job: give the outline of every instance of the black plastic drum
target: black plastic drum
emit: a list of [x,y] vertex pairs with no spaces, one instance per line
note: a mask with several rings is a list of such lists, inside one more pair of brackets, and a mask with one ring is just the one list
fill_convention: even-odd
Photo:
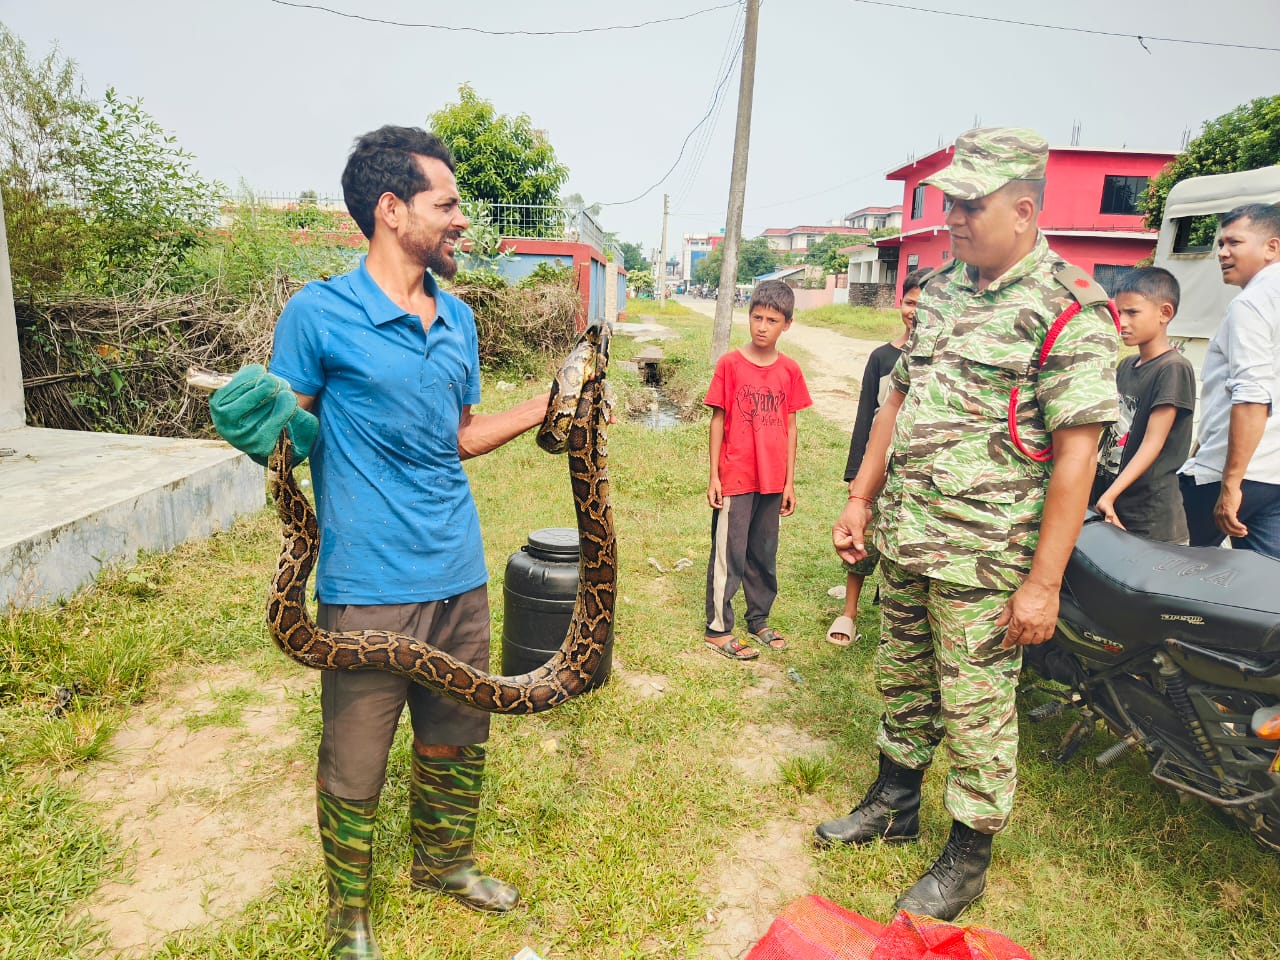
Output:
[[[571,622],[578,584],[579,543],[577,529],[555,527],[531,531],[526,545],[508,558],[503,589],[504,611],[502,634],[502,673],[508,676],[524,674],[543,665],[559,650]],[[610,675],[614,639],[612,625],[601,663],[587,690],[593,689],[604,683]]]

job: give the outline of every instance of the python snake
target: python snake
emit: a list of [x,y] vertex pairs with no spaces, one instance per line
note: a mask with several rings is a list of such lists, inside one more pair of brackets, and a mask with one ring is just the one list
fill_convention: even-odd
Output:
[[267,613],[270,636],[289,657],[305,666],[325,670],[380,670],[393,673],[467,704],[493,713],[528,714],[549,709],[580,693],[589,684],[602,661],[614,614],[617,559],[607,471],[606,427],[610,400],[605,379],[609,347],[609,330],[593,325],[583,334],[556,373],[547,413],[536,437],[539,446],[551,453],[567,452],[580,546],[579,579],[572,619],[560,649],[542,666],[521,676],[500,676],[481,671],[418,639],[404,634],[371,630],[335,632],[317,628],[307,608],[306,587],[318,553],[319,539],[316,512],[293,478],[291,444],[286,430],[269,458],[270,485],[283,526],[282,549],[268,599]]

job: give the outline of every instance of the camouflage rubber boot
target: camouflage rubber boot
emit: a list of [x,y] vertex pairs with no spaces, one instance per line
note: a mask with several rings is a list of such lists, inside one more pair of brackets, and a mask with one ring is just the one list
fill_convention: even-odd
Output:
[[413,757],[410,818],[412,847],[411,883],[414,888],[444,891],[472,909],[495,913],[507,913],[519,903],[519,894],[514,886],[483,874],[474,860],[473,847],[485,761],[484,747],[469,746],[460,759],[422,758],[414,750]]
[[987,870],[991,859],[992,835],[981,833],[958,821],[953,821],[951,833],[943,851],[927,872],[897,901],[894,908],[950,922],[984,894]]
[[378,800],[351,801],[332,796],[317,789],[317,816],[327,872],[329,902],[326,931],[330,960],[381,960],[381,954],[374,938],[370,923],[369,908],[372,867],[372,838]]
[[882,839],[886,842],[904,842],[916,840],[919,832],[918,812],[921,800],[921,787],[924,771],[899,766],[881,752],[879,759],[879,775],[863,799],[847,816],[823,822],[815,830],[819,843],[861,845]]

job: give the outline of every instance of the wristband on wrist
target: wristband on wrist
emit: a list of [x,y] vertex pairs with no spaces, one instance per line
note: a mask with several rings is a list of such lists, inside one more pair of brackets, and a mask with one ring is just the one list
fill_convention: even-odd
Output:
[[848,497],[849,501],[855,500],[859,500],[870,504],[874,502],[872,498],[867,497],[852,493],[850,493]]

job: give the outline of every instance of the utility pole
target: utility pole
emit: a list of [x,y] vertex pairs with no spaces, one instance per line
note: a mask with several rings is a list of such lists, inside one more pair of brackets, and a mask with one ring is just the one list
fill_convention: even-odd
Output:
[[756,54],[759,0],[747,0],[739,94],[730,187],[721,273],[711,343],[711,361],[713,365],[727,351],[735,296],[739,246],[744,205]]
[[667,236],[669,209],[669,195],[664,193],[663,200],[663,222],[661,238],[661,249],[658,273],[657,293],[659,309],[664,308],[666,296],[666,284]]

